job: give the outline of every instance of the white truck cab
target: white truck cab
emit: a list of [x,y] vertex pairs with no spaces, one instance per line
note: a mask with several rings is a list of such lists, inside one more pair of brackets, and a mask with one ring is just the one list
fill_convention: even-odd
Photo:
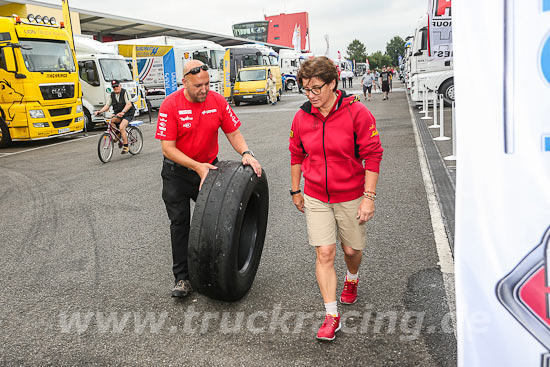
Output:
[[285,90],[292,90],[294,86],[297,86],[297,74],[300,66],[303,61],[305,61],[305,56],[301,53],[297,52],[294,50],[281,49],[279,52],[279,64],[281,72],[285,79]]
[[428,93],[428,98],[431,102],[433,98],[433,92],[435,91],[443,95],[446,104],[449,105],[454,101],[454,82],[453,63],[452,59],[448,60],[439,60],[435,58],[430,58],[428,54],[428,16],[426,13],[421,19],[415,31],[414,37],[408,61],[409,65],[410,80],[409,81],[411,95],[411,99],[416,103],[422,103],[424,97],[424,93]]
[[[126,89],[130,95],[132,102],[136,102],[138,98],[139,86],[134,80],[124,58],[118,54],[116,49],[109,45],[94,40],[90,37],[82,35],[74,35],[76,56],[78,63],[80,81],[83,95],[82,100],[85,123],[90,130],[95,124],[105,121],[103,117],[94,115],[94,111],[100,110],[106,103],[112,91],[111,80],[120,80],[122,88]],[[147,111],[147,107],[144,101],[141,111],[136,111],[136,113]]]

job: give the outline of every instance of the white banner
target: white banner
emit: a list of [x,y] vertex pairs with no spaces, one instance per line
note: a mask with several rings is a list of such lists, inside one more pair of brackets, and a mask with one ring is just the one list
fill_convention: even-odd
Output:
[[452,33],[452,25],[451,0],[428,0],[429,5],[428,14],[429,19],[428,24],[428,56],[434,58],[441,60],[451,59],[453,56]]
[[457,155],[456,225],[455,254],[459,366],[550,366],[550,202],[550,0],[460,0],[453,6],[455,89],[456,93]]

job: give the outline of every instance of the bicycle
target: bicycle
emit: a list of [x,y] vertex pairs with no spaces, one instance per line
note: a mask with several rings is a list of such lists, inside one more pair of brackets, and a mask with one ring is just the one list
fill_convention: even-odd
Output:
[[[123,147],[121,139],[122,139],[120,131],[117,127],[112,127],[110,121],[112,120],[106,118],[105,122],[107,125],[107,129],[100,137],[98,144],[98,155],[100,160],[104,163],[106,163],[110,161],[113,155],[114,148],[114,144],[117,140],[118,142],[119,149]],[[141,121],[131,121],[126,128],[129,151],[130,155],[136,155],[141,152],[143,145],[143,136],[141,131],[138,126],[144,123]]]

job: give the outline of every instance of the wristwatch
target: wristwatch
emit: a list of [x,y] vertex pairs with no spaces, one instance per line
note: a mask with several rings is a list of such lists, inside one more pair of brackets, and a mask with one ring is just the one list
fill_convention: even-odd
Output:
[[248,154],[252,156],[253,157],[255,157],[254,153],[252,152],[254,151],[248,150],[243,152],[242,151],[241,156],[245,156],[243,155]]
[[295,191],[289,190],[290,191],[290,195],[293,196],[297,194],[301,193],[301,190],[299,189]]

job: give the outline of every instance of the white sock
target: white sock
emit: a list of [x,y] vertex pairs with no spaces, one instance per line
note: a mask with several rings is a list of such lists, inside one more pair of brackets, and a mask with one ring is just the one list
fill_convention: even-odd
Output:
[[335,302],[325,303],[324,304],[327,316],[328,315],[336,315],[338,314],[337,305],[337,301],[333,301]]
[[350,273],[348,269],[347,273],[346,278],[348,281],[357,281],[358,279],[358,273],[354,274]]

